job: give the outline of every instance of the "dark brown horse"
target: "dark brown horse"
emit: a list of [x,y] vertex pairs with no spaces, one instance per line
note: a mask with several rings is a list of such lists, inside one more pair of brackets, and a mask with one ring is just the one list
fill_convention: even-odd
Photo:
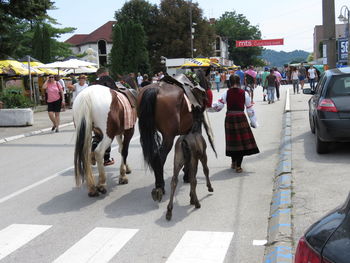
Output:
[[[191,130],[193,122],[193,117],[188,104],[184,95],[184,91],[181,87],[160,81],[161,82],[148,85],[140,91],[137,101],[139,122],[140,137],[144,158],[146,162],[155,173],[155,187],[152,191],[152,198],[156,201],[161,201],[164,193],[165,194],[163,169],[167,156],[173,146],[174,138],[178,135],[182,135],[186,134]],[[207,74],[198,70],[197,75],[199,79],[199,85],[205,89],[210,89],[210,82],[206,79],[210,72],[208,69]],[[206,93],[196,89],[198,101],[204,111],[206,100]]]
[[182,167],[187,166],[189,179],[191,185],[190,192],[190,204],[195,206],[196,208],[200,208],[200,204],[196,192],[197,181],[196,176],[198,168],[198,164],[199,160],[202,163],[203,169],[206,179],[206,183],[209,193],[214,191],[211,185],[209,177],[209,169],[207,165],[207,157],[206,150],[207,146],[205,141],[202,135],[202,130],[201,128],[203,120],[203,113],[197,109],[194,109],[193,112],[194,121],[191,132],[185,135],[180,136],[177,140],[175,146],[175,153],[174,162],[173,175],[171,183],[171,192],[169,202],[167,208],[166,219],[171,220],[172,216],[173,204],[173,200],[176,188],[178,181],[178,175]]

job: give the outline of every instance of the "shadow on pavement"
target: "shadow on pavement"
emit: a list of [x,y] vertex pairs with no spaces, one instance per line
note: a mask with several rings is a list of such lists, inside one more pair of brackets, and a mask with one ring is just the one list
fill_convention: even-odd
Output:
[[331,143],[330,148],[330,152],[326,154],[317,154],[316,149],[315,141],[316,141],[315,135],[310,132],[306,132],[296,137],[292,137],[292,144],[293,144],[299,141],[303,141],[304,147],[305,157],[308,161],[312,162],[329,163],[341,163],[348,164],[350,155],[350,143]]
[[[104,211],[109,218],[120,218],[130,216],[143,214],[148,213],[151,211],[159,209],[158,204],[152,200],[151,192],[154,187],[154,183],[150,185],[145,187],[135,189],[128,193],[120,197],[116,200],[105,207]],[[169,197],[169,192],[167,191],[163,198],[162,202],[168,201]],[[170,179],[165,181],[166,190],[170,183]]]
[[[56,196],[49,201],[38,206],[38,211],[45,215],[65,213],[73,211],[77,211],[92,204],[105,198],[110,194],[117,185],[115,178],[110,178],[113,176],[107,173],[107,194],[103,195],[102,194],[98,197],[92,198],[88,197],[88,193],[87,189],[86,184],[79,188],[77,187],[72,188],[71,190],[62,194]],[[68,171],[63,174],[64,176],[71,175],[72,171]]]

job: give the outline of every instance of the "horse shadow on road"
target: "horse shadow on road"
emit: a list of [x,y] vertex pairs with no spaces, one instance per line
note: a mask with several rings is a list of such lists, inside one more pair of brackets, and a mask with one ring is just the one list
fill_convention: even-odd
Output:
[[[56,196],[47,202],[40,204],[37,209],[43,214],[46,215],[65,213],[74,211],[78,211],[95,203],[105,198],[116,188],[117,184],[117,179],[113,178],[113,174],[107,173],[107,194],[97,197],[93,198],[88,197],[86,185],[85,183],[80,187],[74,187],[69,191]],[[61,176],[66,176],[69,172],[71,176],[72,172],[71,170],[62,174]]]
[[[133,189],[128,193],[122,195],[116,200],[105,207],[105,212],[108,218],[119,218],[149,213],[154,210],[159,210],[159,205],[153,201],[151,196],[151,192],[154,187],[154,184],[140,188]],[[167,191],[167,186],[170,184],[170,179],[166,179],[165,183],[167,193],[163,196],[162,202],[168,201],[169,197],[170,190]]]

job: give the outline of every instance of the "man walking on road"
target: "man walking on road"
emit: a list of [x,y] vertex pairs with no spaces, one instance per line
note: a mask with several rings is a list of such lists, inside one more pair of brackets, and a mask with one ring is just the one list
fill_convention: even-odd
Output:
[[314,65],[311,65],[308,71],[308,77],[310,85],[311,90],[315,90],[315,82],[317,78],[317,73],[314,67],[312,66]]
[[302,91],[303,89],[306,77],[306,68],[305,68],[303,63],[301,63],[301,65],[299,69],[299,78]]
[[277,100],[280,100],[280,92],[279,90],[282,78],[281,74],[280,73],[275,66],[274,70],[274,74],[276,77],[276,87],[275,85],[276,90],[276,94]]
[[242,88],[244,85],[244,73],[239,65],[237,72],[236,70],[235,75],[239,76],[240,78],[240,84]]
[[262,84],[261,82],[263,89],[263,101],[266,101],[267,90],[268,86],[266,81],[266,77],[271,73],[269,72],[267,67],[265,67],[264,72],[262,74]]

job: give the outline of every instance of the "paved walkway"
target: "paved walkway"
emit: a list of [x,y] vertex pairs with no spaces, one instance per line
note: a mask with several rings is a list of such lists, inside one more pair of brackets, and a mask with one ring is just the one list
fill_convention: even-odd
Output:
[[[28,136],[39,133],[44,132],[51,130],[52,124],[49,118],[45,107],[40,106],[40,110],[34,113],[34,123],[32,126],[18,127],[0,127],[0,143],[6,142],[12,138],[19,138]],[[68,109],[60,114],[61,120],[60,126],[66,126],[72,124],[73,119],[72,114],[73,114],[71,109]]]

